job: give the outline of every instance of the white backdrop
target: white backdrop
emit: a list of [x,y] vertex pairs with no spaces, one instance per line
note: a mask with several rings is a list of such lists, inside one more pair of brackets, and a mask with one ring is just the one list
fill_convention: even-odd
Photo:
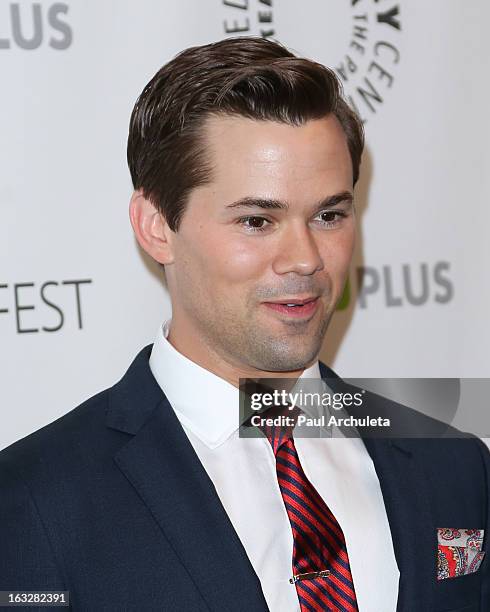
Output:
[[[490,249],[487,232],[490,221],[489,149],[487,40],[484,26],[490,19],[488,0],[225,0],[116,0],[41,2],[0,0],[1,139],[0,156],[0,329],[1,415],[0,448],[47,423],[120,378],[139,348],[152,341],[161,321],[170,315],[169,301],[157,270],[136,248],[127,213],[131,187],[125,156],[128,120],[137,95],[158,68],[185,47],[239,34],[260,34],[278,39],[294,50],[337,69],[348,96],[366,122],[367,147],[358,194],[360,238],[352,270],[348,306],[336,314],[321,357],[344,376],[412,377],[488,377],[490,291],[486,283]],[[362,293],[357,279],[364,274]]]

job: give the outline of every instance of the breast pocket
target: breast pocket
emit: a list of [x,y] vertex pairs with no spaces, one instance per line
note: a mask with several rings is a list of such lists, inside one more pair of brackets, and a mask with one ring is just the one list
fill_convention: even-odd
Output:
[[438,612],[481,612],[480,604],[481,596],[481,569],[473,573],[437,581],[435,588],[435,604],[434,609]]

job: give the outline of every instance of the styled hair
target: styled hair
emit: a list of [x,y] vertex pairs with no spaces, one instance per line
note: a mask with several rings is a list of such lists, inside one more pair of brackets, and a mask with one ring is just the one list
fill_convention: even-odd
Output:
[[358,180],[360,162],[364,144],[363,124],[343,98],[341,84],[333,71],[311,60],[297,57],[279,43],[257,37],[236,37],[186,49],[161,68],[144,88],[135,105],[130,120],[127,157],[134,189],[140,189],[145,197],[161,212],[172,230],[177,231],[190,193],[193,189],[211,182],[212,170],[205,146],[204,123],[211,116],[239,116],[261,121],[273,121],[299,126],[312,119],[319,119],[333,113],[340,123],[346,136],[352,162],[354,185]]

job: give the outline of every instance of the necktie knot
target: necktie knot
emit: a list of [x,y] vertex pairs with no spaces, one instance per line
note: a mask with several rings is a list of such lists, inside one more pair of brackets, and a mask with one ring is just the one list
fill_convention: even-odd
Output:
[[262,416],[261,424],[259,427],[266,437],[271,445],[274,455],[276,455],[280,447],[293,437],[293,430],[302,411],[297,406],[287,405],[269,408]]

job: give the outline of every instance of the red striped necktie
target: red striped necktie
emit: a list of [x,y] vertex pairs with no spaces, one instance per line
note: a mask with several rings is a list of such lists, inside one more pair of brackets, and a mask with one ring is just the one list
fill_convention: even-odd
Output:
[[[294,539],[292,564],[293,577],[289,582],[294,582],[300,603],[301,612],[321,611],[346,612],[358,611],[353,581],[344,537],[341,527],[327,505],[307,478],[301,466],[292,435],[292,428],[262,427],[271,444],[276,460],[276,472],[281,493],[290,522]],[[289,412],[289,416],[297,417],[299,410],[296,408]]]

